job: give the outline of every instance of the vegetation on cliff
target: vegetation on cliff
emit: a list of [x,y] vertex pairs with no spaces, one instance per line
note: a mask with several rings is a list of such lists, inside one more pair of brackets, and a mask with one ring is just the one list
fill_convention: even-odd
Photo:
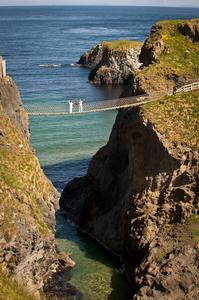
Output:
[[150,35],[143,45],[140,56],[140,60],[143,64],[144,68],[139,72],[136,75],[133,81],[133,93],[140,93],[147,92],[149,93],[168,94],[173,92],[173,87],[178,87],[186,83],[199,79],[199,23],[199,19],[194,19],[189,21],[177,20],[161,21],[157,23],[152,27]]
[[145,116],[151,120],[158,131],[162,134],[172,142],[176,144],[180,143],[185,144],[190,147],[194,149],[199,149],[199,91],[196,91],[183,94],[178,94],[171,96],[166,96],[158,101],[155,101],[144,105],[143,109]]
[[20,286],[16,281],[12,280],[4,274],[0,272],[0,299],[3,300],[35,300],[37,299],[28,292],[29,291],[24,290],[24,287]]
[[110,41],[104,41],[100,44],[102,44],[102,46],[106,47],[110,50],[124,51],[126,51],[131,48],[138,47],[139,47],[143,44],[141,42],[135,41],[131,40],[133,41],[127,40],[114,40]]

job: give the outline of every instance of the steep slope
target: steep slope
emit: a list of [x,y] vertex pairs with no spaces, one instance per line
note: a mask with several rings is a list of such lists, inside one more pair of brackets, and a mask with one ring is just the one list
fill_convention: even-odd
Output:
[[[55,246],[54,233],[55,211],[57,204],[59,194],[45,176],[40,167],[39,162],[29,144],[28,117],[22,106],[19,92],[15,84],[10,77],[0,78],[0,286],[4,286],[0,289],[0,299],[16,299],[14,292],[17,288],[9,278],[17,280],[20,286],[26,287],[30,291],[37,295],[44,290],[51,293],[50,285],[52,280],[52,275],[54,279],[58,271],[65,270],[74,264],[67,255],[59,254]],[[6,289],[9,281],[11,289]],[[59,289],[57,293],[59,297]]]
[[25,134],[28,139],[29,137],[29,131],[28,116],[24,111],[23,105],[21,99],[20,94],[17,87],[15,83],[11,78],[7,76],[8,77],[2,78],[0,78],[0,95],[2,110],[3,114],[4,114],[9,117],[12,122],[12,124],[19,128]]
[[76,179],[68,184],[61,195],[60,204],[61,209],[76,223],[78,227],[116,254],[121,256],[134,289],[134,299],[165,299],[169,300],[178,299],[197,299],[199,295],[199,273],[197,260],[198,254],[197,242],[198,238],[199,219],[197,215],[199,211],[198,186],[199,162],[199,123],[199,92],[195,92],[184,95],[177,95],[164,98],[152,104],[147,104],[142,107],[119,111],[117,118],[107,145],[101,148],[91,160],[86,177]]

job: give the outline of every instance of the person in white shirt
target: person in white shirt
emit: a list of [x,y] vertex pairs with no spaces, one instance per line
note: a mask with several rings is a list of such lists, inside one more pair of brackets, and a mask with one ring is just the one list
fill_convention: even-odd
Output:
[[83,110],[83,101],[80,99],[78,103],[79,107],[79,112],[81,113]]
[[73,109],[73,106],[74,104],[70,99],[69,104],[69,113],[72,113]]

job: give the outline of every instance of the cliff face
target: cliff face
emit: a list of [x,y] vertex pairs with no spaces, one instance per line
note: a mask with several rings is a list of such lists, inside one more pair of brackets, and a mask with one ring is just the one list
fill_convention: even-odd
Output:
[[[196,299],[199,294],[199,277],[197,260],[198,250],[191,234],[191,228],[197,231],[199,226],[199,220],[197,216],[199,207],[198,194],[199,153],[198,148],[198,106],[199,94],[195,92],[184,97],[179,95],[147,106],[120,111],[117,118],[107,145],[99,150],[90,162],[87,177],[76,179],[68,184],[61,195],[60,204],[61,209],[84,231],[122,258],[125,263],[127,272],[132,282],[135,294],[133,299]],[[187,110],[192,128],[188,127],[187,118],[187,113],[181,114],[181,121],[176,117],[189,99]],[[169,126],[178,119],[178,127]],[[188,136],[191,129],[194,136]],[[192,220],[191,215],[195,215]]]
[[29,139],[28,115],[24,112],[24,110],[21,99],[20,94],[17,87],[15,83],[11,78],[7,76],[8,77],[2,78],[0,78],[0,95],[2,110],[3,113],[10,118],[13,124],[17,127],[21,129],[21,130],[27,137]]
[[86,67],[93,68],[89,75],[89,80],[95,84],[104,85],[109,85],[128,84],[135,71],[139,69],[141,65],[139,61],[139,56],[141,49],[141,43],[129,41],[114,41],[110,42],[104,42],[91,49],[91,50],[82,55],[78,63]]
[[[7,293],[5,283],[9,281],[11,290],[12,282],[11,278],[17,280],[21,286],[25,287],[30,291],[38,295],[38,291],[44,291],[51,293],[51,287],[52,277],[56,279],[56,275],[74,264],[67,255],[59,254],[55,246],[54,233],[55,211],[57,204],[59,194],[45,176],[41,169],[38,161],[31,149],[28,140],[29,135],[28,126],[28,117],[22,106],[19,92],[15,84],[11,78],[7,77],[0,80],[0,184],[0,273],[1,299],[19,299]],[[52,291],[59,296],[60,289]],[[67,288],[63,286],[63,290]]]

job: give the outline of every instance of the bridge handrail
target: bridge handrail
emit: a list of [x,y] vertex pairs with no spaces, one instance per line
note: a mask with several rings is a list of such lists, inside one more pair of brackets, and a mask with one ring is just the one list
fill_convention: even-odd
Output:
[[[131,107],[141,105],[146,103],[155,101],[161,97],[151,98],[146,94],[142,95],[128,97],[100,101],[90,102],[83,102],[83,113],[106,111],[115,109]],[[72,114],[69,114],[68,109],[68,103],[62,102],[63,103],[47,104],[42,104],[39,108],[35,106],[26,106],[26,109],[29,115],[33,115],[37,116],[42,115],[74,115],[79,114],[78,109],[78,105],[74,105],[74,109]],[[197,81],[183,86],[175,90],[174,94],[183,92],[187,92],[192,90],[199,89],[199,81]],[[76,104],[78,104],[78,98]]]
[[194,83],[187,84],[177,89],[176,89],[174,93],[176,94],[177,93],[184,92],[197,89],[199,88],[199,82],[192,82]]
[[[130,104],[133,102],[137,103],[138,102],[144,99],[148,99],[148,95],[140,95],[138,96],[137,96],[121,98],[107,100],[92,102],[85,102],[83,105],[83,110],[85,111],[92,110],[92,111],[111,107],[112,108],[116,107],[120,107],[124,105]],[[53,112],[56,112],[60,114],[62,112],[68,113],[68,103],[62,103],[58,104],[54,103],[56,104],[44,104],[39,107],[39,111],[42,113]],[[38,111],[38,105],[37,107],[29,105],[28,106],[27,104],[26,109],[30,114],[37,113]],[[78,110],[78,106],[77,104],[74,108],[73,113],[77,112]]]

